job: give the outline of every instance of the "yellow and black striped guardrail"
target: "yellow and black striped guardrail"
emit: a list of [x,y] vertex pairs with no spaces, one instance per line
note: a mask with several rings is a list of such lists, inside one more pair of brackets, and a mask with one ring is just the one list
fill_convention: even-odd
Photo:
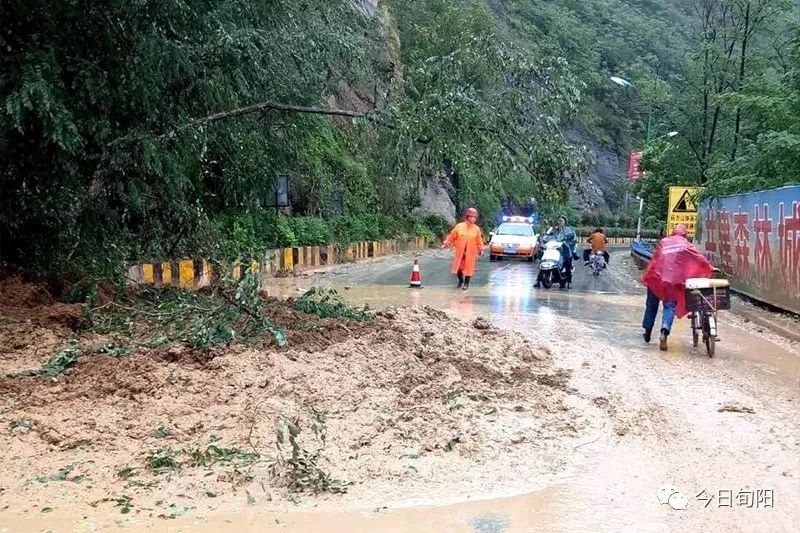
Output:
[[266,251],[258,257],[242,258],[227,262],[215,263],[205,259],[185,259],[170,261],[141,263],[129,266],[127,274],[130,285],[173,286],[192,289],[205,287],[211,284],[213,280],[230,276],[237,280],[248,268],[267,277],[293,275],[307,270],[390,255],[400,252],[426,249],[435,242],[423,237],[351,243],[339,251],[333,245],[321,246],[298,246]]

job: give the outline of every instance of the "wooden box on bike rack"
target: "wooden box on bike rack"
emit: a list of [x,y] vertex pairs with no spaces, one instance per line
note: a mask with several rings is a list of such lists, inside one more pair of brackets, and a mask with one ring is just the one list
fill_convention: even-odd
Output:
[[729,310],[731,306],[730,289],[728,280],[722,279],[700,278],[691,278],[686,280],[686,295],[687,309],[690,311],[704,311]]

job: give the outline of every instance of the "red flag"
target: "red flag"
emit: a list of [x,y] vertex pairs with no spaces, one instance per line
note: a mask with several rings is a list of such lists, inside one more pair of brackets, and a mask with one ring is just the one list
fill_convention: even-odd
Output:
[[635,151],[630,152],[630,159],[629,163],[628,176],[629,180],[635,181],[641,177],[641,173],[639,170],[639,163],[641,156],[641,152]]

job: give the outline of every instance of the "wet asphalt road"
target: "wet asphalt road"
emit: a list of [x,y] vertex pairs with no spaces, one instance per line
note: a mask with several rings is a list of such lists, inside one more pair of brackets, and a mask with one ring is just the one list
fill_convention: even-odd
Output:
[[[447,250],[423,253],[419,258],[423,289],[413,289],[408,287],[412,261],[411,257],[389,259],[371,264],[358,264],[349,269],[334,271],[320,280],[323,286],[327,285],[340,289],[342,295],[355,303],[367,303],[374,306],[397,305],[430,305],[463,314],[489,312],[493,320],[506,321],[511,317],[517,317],[528,326],[538,327],[540,321],[550,321],[559,315],[592,323],[617,322],[621,327],[636,328],[641,321],[638,309],[631,309],[631,299],[643,301],[644,290],[638,282],[638,273],[626,248],[618,247],[610,250],[611,256],[609,269],[596,277],[579,261],[575,263],[572,287],[568,289],[534,287],[538,271],[538,263],[521,260],[504,260],[490,263],[487,255],[480,257],[469,290],[463,291],[456,288],[457,280],[451,272],[452,252]],[[625,308],[609,314],[619,304]]]
[[[531,292],[535,291],[534,285],[538,271],[538,263],[515,259],[505,259],[490,263],[487,254],[479,258],[471,284],[472,290],[487,286],[491,290],[512,287],[516,290]],[[628,280],[605,272],[596,277],[591,274],[591,270],[583,265],[582,261],[576,261],[571,290],[577,292],[610,293],[636,293],[637,287]],[[399,286],[408,285],[411,265],[407,262],[392,261],[381,265],[381,268],[369,269],[354,275],[345,273],[341,279],[361,284]],[[434,255],[423,255],[419,260],[424,286],[429,287],[447,288],[456,285],[455,276],[450,272],[452,257],[447,250]],[[625,248],[611,249],[611,268],[618,262],[625,269],[630,256]],[[559,291],[558,286],[548,289],[542,289],[538,292]]]

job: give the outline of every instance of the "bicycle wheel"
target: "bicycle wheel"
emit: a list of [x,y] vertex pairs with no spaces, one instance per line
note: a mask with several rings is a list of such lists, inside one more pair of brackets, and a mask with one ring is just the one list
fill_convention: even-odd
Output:
[[705,341],[707,353],[710,358],[714,356],[715,350],[715,344],[716,340],[715,337],[708,335],[710,336],[707,336]]
[[692,329],[692,333],[693,347],[697,348],[699,344],[699,339],[698,316],[695,311],[690,317],[690,324]]
[[702,322],[702,328],[703,340],[706,347],[707,354],[710,358],[714,356],[715,348],[715,342],[716,340],[714,335],[712,335],[710,325],[709,318],[710,314],[706,313],[703,313]]

